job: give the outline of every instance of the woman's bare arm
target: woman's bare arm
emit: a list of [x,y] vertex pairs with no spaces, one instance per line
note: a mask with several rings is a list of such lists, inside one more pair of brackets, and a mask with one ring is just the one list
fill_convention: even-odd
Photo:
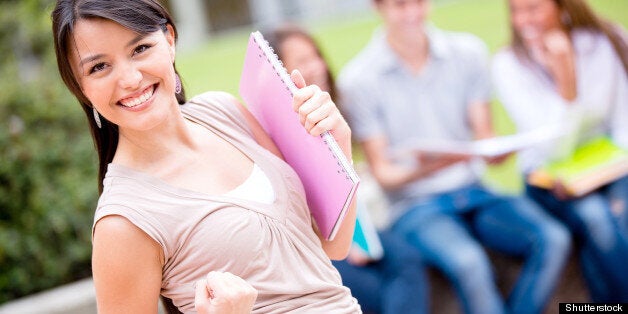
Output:
[[95,228],[93,242],[92,265],[93,276],[96,292],[98,312],[102,314],[113,313],[157,313],[162,276],[163,254],[160,246],[154,240],[124,217],[112,215],[104,217],[98,221]]

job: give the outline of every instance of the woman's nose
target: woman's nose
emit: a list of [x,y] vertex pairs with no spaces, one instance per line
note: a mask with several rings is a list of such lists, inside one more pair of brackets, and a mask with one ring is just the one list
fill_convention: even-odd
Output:
[[142,80],[142,74],[140,70],[135,66],[131,64],[126,64],[119,72],[119,86],[124,89],[133,90],[139,88]]

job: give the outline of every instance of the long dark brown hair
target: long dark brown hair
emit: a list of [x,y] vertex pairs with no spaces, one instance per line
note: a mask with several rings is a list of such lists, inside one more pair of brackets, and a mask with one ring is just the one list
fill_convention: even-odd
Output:
[[[273,49],[281,61],[285,52],[281,50],[282,44],[288,39],[294,37],[300,37],[311,43],[319,57],[327,63],[327,60],[321,51],[319,46],[315,39],[305,30],[297,25],[292,23],[285,23],[269,31],[263,32],[264,37]],[[327,66],[326,76],[329,86],[328,92],[333,100],[337,102],[337,94],[334,79],[330,71],[329,66]]]
[[[627,74],[628,72],[628,46],[627,39],[622,36],[622,31],[619,26],[597,15],[584,0],[553,0],[564,16],[560,22],[563,28],[570,34],[575,29],[587,29],[603,33],[610,41],[616,53],[620,59]],[[511,24],[512,47],[517,56],[525,60],[531,60],[531,57],[525,47],[521,37]]]
[[[167,32],[167,25],[171,25],[174,33],[175,42],[177,38],[177,32],[172,18],[165,8],[156,1],[151,0],[58,0],[52,13],[52,28],[57,62],[60,74],[65,84],[78,100],[87,117],[99,158],[98,183],[99,191],[102,192],[103,186],[103,181],[108,165],[114,157],[118,143],[118,126],[108,121],[101,116],[101,129],[96,125],[93,115],[93,106],[88,98],[84,94],[73,72],[69,59],[71,52],[74,48],[73,35],[74,28],[77,22],[82,19],[106,19],[117,23],[139,34],[148,34],[160,30]],[[185,103],[185,93],[182,87],[181,93],[175,95],[179,104]]]

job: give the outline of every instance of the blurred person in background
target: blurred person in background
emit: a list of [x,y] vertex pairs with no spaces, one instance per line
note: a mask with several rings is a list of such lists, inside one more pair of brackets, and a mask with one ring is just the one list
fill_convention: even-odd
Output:
[[[370,43],[340,72],[338,84],[342,97],[342,110],[363,150],[373,175],[386,193],[392,206],[392,230],[403,237],[418,249],[426,262],[442,272],[452,283],[460,299],[464,313],[539,313],[543,311],[556,285],[570,250],[570,239],[567,229],[527,198],[497,195],[481,185],[470,156],[450,153],[436,154],[417,153],[408,159],[395,158],[395,153],[404,150],[406,142],[421,138],[466,141],[494,137],[489,106],[490,95],[489,54],[484,42],[470,34],[443,31],[427,23],[430,0],[374,0],[374,5],[383,21],[383,28],[375,32]],[[505,301],[495,284],[492,266],[483,246],[523,259],[523,269]],[[502,162],[504,155],[486,160],[493,163]]]
[[[343,280],[343,284],[351,289],[352,295],[357,299],[365,313],[427,313],[428,304],[426,286],[427,279],[422,262],[417,250],[405,242],[401,237],[386,231],[378,232],[384,252],[383,258],[376,260],[372,260],[356,248],[352,248],[347,259],[333,262],[334,266],[338,269]],[[295,24],[288,23],[280,26],[263,35],[267,39],[288,71],[299,70],[306,81],[316,85],[329,92],[340,108],[342,105],[338,100],[335,84],[327,63],[316,41],[307,31]],[[358,210],[368,210],[363,202],[358,199]]]
[[[221,92],[206,92],[187,101],[175,65],[177,31],[170,14],[155,0],[58,0],[52,14],[52,28],[60,76],[86,113],[100,161],[98,182],[101,195],[96,209],[93,227],[93,276],[99,313],[157,313],[159,295],[171,299],[180,312],[265,313],[314,312],[327,313],[360,313],[360,308],[329,259],[344,259],[350,248],[355,219],[355,205],[351,206],[334,240],[329,242],[315,230],[299,178],[282,157],[273,142],[249,112],[231,95]],[[299,109],[307,131],[314,137],[329,129],[346,156],[351,161],[351,131],[328,94],[314,85],[307,86],[296,70],[291,76],[298,88],[294,96],[294,107]]]
[[[618,146],[628,150],[628,49],[625,32],[620,26],[601,18],[582,0],[508,0],[512,36],[510,45],[501,50],[493,57],[492,74],[497,96],[521,132],[552,124],[571,123],[576,125],[572,143],[567,148],[567,153],[579,144],[596,137],[607,136]],[[550,190],[527,185],[527,194],[568,226],[578,242],[582,268],[593,300],[599,302],[626,302],[628,298],[628,274],[626,264],[628,260],[627,228],[628,178],[624,178],[581,197],[568,197],[560,187]],[[525,175],[561,154],[557,148],[565,146],[559,143],[551,146],[539,146],[522,151],[518,157],[520,169]]]

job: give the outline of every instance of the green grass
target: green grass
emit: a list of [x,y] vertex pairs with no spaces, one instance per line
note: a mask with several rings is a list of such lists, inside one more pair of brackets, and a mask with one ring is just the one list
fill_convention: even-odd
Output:
[[[251,29],[244,29],[224,35],[213,36],[208,42],[193,50],[180,53],[177,58],[177,65],[189,96],[209,90],[223,90],[238,96],[238,85],[245,49]],[[485,41],[492,53],[507,43],[509,39],[509,31],[507,11],[507,0],[449,0],[433,7],[430,20],[438,27],[449,30],[470,32],[477,35]],[[367,13],[362,16],[310,25],[309,29],[319,43],[329,63],[332,73],[337,74],[344,64],[360,51],[369,40],[372,33],[381,23],[375,13]],[[485,181],[499,190],[506,192],[515,192],[521,189],[521,181],[514,172],[515,159],[512,158],[502,165],[489,168],[485,176]],[[592,7],[603,16],[628,27],[628,0],[588,0]],[[498,133],[505,134],[513,133],[515,129],[501,106],[496,101],[493,105],[494,124]]]

